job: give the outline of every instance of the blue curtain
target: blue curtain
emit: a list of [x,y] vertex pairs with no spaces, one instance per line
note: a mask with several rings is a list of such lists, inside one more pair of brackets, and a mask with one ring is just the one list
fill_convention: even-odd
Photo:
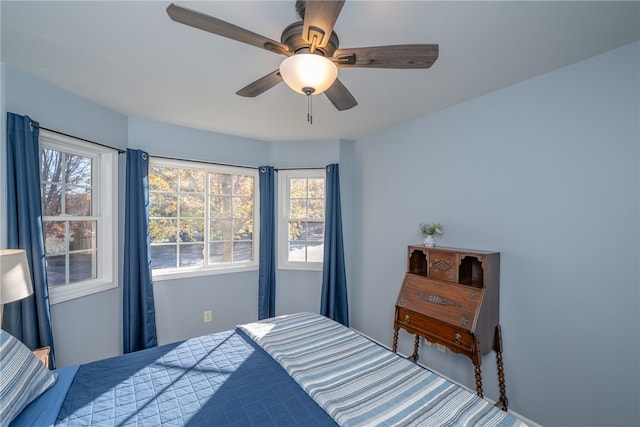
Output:
[[267,166],[259,167],[260,211],[260,225],[259,282],[258,319],[263,319],[275,316],[275,288],[276,282],[275,271],[275,171],[273,167]]
[[323,272],[321,303],[321,314],[349,327],[346,274],[344,256],[340,193],[339,171],[338,164],[331,164],[326,167],[326,192],[324,249]]
[[127,149],[126,156],[125,230],[124,255],[123,300],[123,325],[124,353],[128,353],[157,346],[154,300],[151,267],[149,223],[149,199],[148,182],[149,162],[147,153],[139,150]]
[[46,346],[50,347],[51,366],[55,369],[55,356],[51,323],[42,218],[39,155],[39,134],[38,123],[25,116],[7,113],[6,137],[7,147],[7,236],[8,248],[18,248],[26,250],[34,291],[33,295],[25,299],[5,305],[3,317],[2,328],[23,342],[31,349]]

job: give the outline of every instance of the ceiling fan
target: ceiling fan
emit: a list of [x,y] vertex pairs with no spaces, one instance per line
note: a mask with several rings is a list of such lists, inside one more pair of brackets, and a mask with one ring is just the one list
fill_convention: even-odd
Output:
[[[357,101],[345,86],[337,78],[337,68],[373,68],[412,69],[429,68],[438,59],[439,49],[438,44],[409,44],[339,49],[339,40],[333,28],[344,4],[344,0],[297,0],[295,4],[296,11],[302,20],[291,24],[283,30],[280,43],[268,38],[217,18],[173,4],[167,6],[167,12],[170,18],[177,22],[286,56],[279,69],[264,76],[236,92],[239,96],[254,97],[261,94],[284,80],[293,90],[308,95],[324,92],[333,105],[340,111],[347,110],[357,105]],[[298,73],[306,60],[312,60],[311,72],[319,75],[316,80],[307,81]]]

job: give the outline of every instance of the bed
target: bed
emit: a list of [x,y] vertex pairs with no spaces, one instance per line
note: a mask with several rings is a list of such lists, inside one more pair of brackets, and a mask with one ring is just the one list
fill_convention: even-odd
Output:
[[[181,342],[72,367],[49,371],[38,365],[45,377],[26,381],[28,385],[46,389],[18,414],[10,426],[160,426],[357,426],[388,425],[460,426],[471,425],[494,426],[525,426],[521,421],[468,391],[378,345],[355,331],[317,314],[299,313],[238,326],[234,330],[207,335]],[[7,334],[2,332],[3,384],[7,378]],[[5,385],[0,385],[0,393],[6,394]]]

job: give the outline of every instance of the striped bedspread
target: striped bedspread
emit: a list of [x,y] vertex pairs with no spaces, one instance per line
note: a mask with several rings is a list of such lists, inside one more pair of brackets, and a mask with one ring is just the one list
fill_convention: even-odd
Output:
[[299,385],[341,426],[525,426],[517,418],[497,408],[474,394],[411,362],[385,349],[354,331],[320,315],[308,313],[299,313],[238,326],[280,364]]

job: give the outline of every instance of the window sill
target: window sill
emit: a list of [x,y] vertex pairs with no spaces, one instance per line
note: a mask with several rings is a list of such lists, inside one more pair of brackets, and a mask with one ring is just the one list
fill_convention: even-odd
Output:
[[98,280],[92,281],[71,284],[67,285],[54,286],[49,288],[49,294],[50,304],[55,304],[86,296],[118,287],[118,283]]
[[323,263],[283,263],[277,266],[279,270],[286,270],[307,271],[323,271]]
[[253,264],[252,265],[242,266],[241,267],[237,266],[225,268],[207,269],[181,270],[165,270],[161,272],[152,272],[152,281],[164,281],[185,278],[206,276],[224,274],[252,271],[258,271],[258,266]]

